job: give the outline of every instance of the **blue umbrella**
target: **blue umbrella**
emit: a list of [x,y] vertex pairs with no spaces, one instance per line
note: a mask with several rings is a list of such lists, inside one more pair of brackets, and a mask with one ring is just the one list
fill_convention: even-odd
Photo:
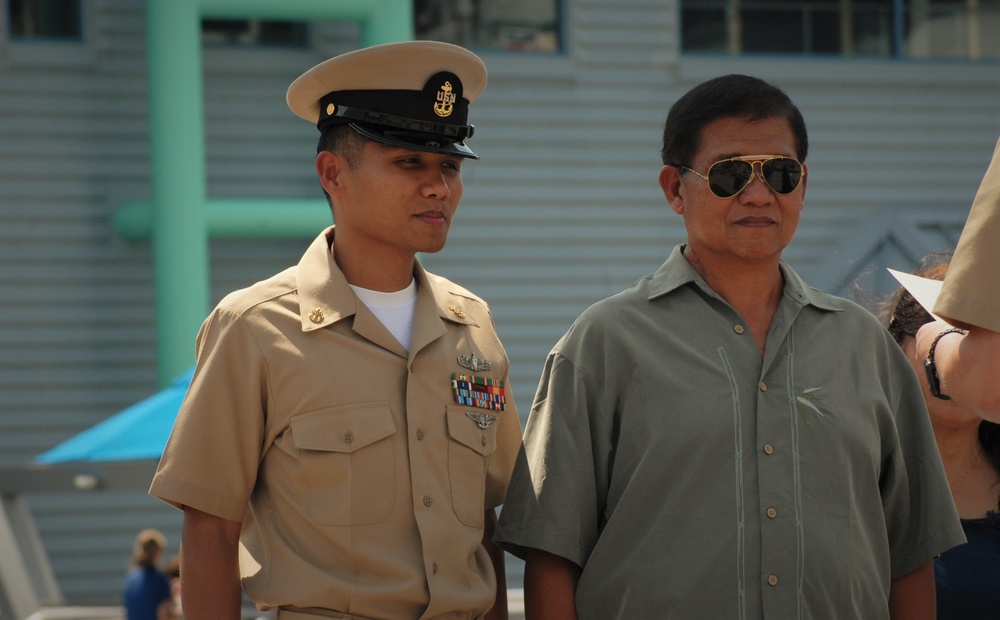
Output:
[[36,457],[35,462],[41,464],[52,464],[76,461],[108,461],[157,459],[161,456],[194,372],[193,368],[175,378],[167,388],[129,407]]

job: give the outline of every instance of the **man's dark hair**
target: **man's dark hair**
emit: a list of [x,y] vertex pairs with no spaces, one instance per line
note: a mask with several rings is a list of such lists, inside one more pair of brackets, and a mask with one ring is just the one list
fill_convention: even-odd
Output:
[[805,161],[808,148],[808,139],[804,120],[799,110],[784,91],[758,78],[736,74],[730,74],[707,81],[693,88],[674,103],[669,112],[665,123],[661,155],[664,165],[688,166],[695,154],[700,148],[702,131],[708,124],[723,118],[739,118],[754,122],[776,117],[787,119],[795,139],[796,157],[801,161]]
[[[354,130],[347,124],[330,124],[321,133],[317,147],[317,154],[326,151],[340,154],[344,157],[351,168],[355,168],[359,164],[361,151],[367,139]],[[332,199],[324,188],[323,193],[328,203],[332,208]]]
[[360,152],[366,139],[347,124],[330,124],[321,133],[317,147],[317,154],[324,151],[329,151],[343,155],[348,161],[349,165],[353,167],[357,165],[360,156]]

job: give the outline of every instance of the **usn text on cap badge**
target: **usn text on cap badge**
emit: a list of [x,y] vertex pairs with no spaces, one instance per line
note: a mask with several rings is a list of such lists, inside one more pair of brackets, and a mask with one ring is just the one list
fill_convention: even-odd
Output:
[[473,420],[480,429],[486,429],[497,421],[498,416],[482,412],[477,412],[467,411],[466,414],[469,418]]
[[492,363],[480,357],[477,357],[474,352],[468,356],[458,356],[457,361],[459,365],[474,372],[478,372],[492,369]]
[[449,81],[445,81],[438,92],[436,97],[437,101],[434,105],[434,110],[437,115],[441,117],[447,117],[451,115],[453,111],[453,106],[458,97],[452,92],[453,88]]

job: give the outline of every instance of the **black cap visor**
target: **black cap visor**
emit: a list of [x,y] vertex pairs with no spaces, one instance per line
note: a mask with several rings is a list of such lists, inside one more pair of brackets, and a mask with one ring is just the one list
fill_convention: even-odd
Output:
[[479,159],[478,155],[466,146],[463,142],[450,140],[439,135],[405,130],[382,126],[363,124],[351,122],[347,124],[355,131],[364,137],[373,141],[390,146],[419,151],[455,156],[472,159]]

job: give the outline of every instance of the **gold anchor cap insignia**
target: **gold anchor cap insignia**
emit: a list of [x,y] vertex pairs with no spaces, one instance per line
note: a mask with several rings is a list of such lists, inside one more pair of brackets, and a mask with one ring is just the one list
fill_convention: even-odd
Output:
[[454,105],[457,100],[457,95],[453,92],[453,88],[451,82],[446,80],[439,89],[436,96],[436,102],[434,105],[434,112],[440,117],[447,117],[452,114]]

